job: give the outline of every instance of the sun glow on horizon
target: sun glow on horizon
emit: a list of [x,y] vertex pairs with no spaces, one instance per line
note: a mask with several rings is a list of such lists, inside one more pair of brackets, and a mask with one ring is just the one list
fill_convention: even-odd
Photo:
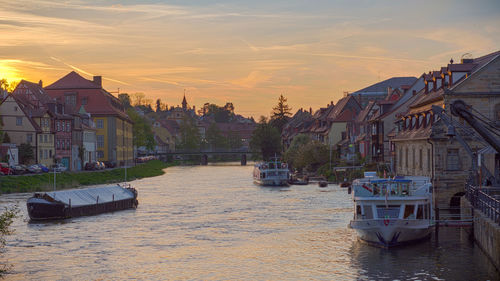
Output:
[[0,79],[5,79],[10,83],[14,82],[18,82],[24,78],[21,75],[21,71],[14,66],[14,64],[20,62],[19,60],[5,59],[1,60],[0,61]]

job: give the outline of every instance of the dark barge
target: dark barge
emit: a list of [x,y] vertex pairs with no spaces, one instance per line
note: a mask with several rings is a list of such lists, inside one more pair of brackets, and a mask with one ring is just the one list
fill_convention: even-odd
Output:
[[62,219],[74,217],[94,215],[109,212],[133,208],[136,208],[138,204],[137,195],[137,191],[129,186],[125,187],[117,185],[111,186],[66,190],[52,192],[36,193],[32,197],[27,200],[27,208],[30,219],[35,220]]

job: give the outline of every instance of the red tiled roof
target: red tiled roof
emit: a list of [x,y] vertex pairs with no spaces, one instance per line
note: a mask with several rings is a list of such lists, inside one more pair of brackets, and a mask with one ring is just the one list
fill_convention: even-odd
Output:
[[126,113],[120,100],[112,95],[94,82],[86,79],[73,71],[49,86],[45,88],[46,92],[52,97],[62,100],[67,92],[75,92],[78,96],[75,106],[75,108],[80,108],[82,105],[82,101],[85,97],[88,103],[84,105],[86,111],[93,116],[117,116],[130,122],[132,122]]
[[76,89],[74,88],[83,89],[101,89],[102,87],[92,81],[88,80],[84,78],[74,71],[73,71],[61,78],[52,84],[44,88],[47,89]]

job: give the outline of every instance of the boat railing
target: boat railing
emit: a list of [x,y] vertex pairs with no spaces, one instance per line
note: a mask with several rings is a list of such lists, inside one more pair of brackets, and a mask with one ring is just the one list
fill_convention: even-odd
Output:
[[480,211],[489,218],[500,225],[500,188],[482,188],[475,186],[467,184],[466,187],[466,197],[474,208]]
[[422,181],[418,183],[414,181],[394,181],[389,179],[385,180],[378,179],[376,180],[369,180],[355,181],[354,186],[354,196],[377,197],[398,197],[421,196],[425,196],[431,193],[430,182]]

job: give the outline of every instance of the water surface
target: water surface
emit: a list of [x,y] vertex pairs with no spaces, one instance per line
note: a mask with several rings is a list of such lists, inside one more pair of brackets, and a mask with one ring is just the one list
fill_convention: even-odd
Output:
[[165,175],[139,180],[132,183],[139,191],[139,205],[137,209],[47,223],[28,223],[25,203],[30,194],[0,195],[0,207],[16,203],[20,205],[22,216],[13,225],[17,233],[8,238],[7,250],[2,257],[14,266],[6,280],[284,280],[409,280],[496,280],[498,274],[479,248],[469,241],[465,233],[455,228],[440,228],[439,237],[415,245],[388,250],[371,247],[357,241],[355,232],[346,226],[352,217],[352,200],[345,190],[336,185],[320,188],[316,185],[269,188],[253,185],[251,176],[253,167],[229,166],[177,167],[168,168]]

